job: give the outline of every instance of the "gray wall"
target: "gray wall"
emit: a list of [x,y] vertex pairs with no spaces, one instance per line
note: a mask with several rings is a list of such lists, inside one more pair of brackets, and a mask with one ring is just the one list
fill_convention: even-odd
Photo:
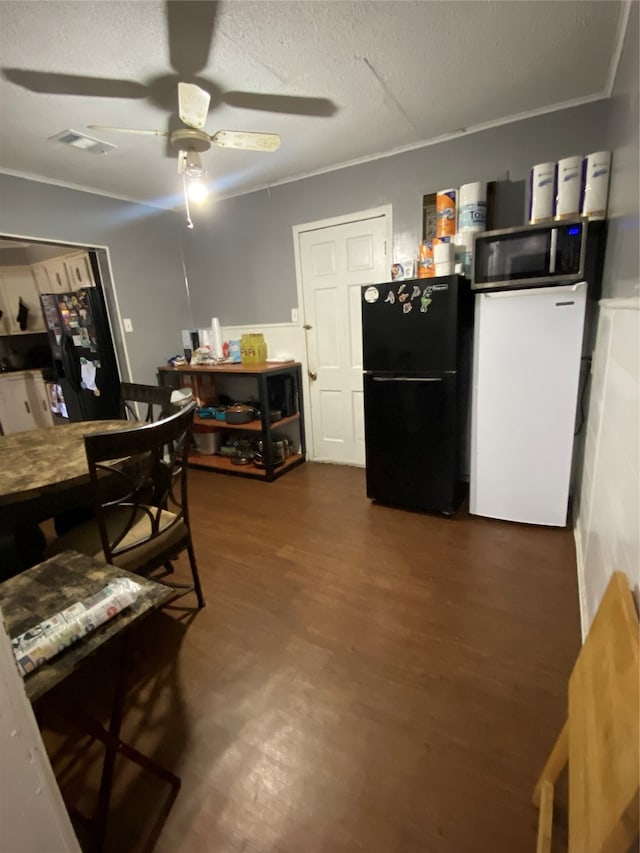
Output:
[[532,164],[574,154],[585,154],[606,148],[609,104],[603,101],[492,129],[450,141],[272,188],[270,193],[263,191],[211,204],[210,210],[194,213],[195,230],[185,234],[185,256],[196,325],[216,315],[223,324],[289,322],[291,308],[297,305],[292,226],[392,203],[395,250],[402,256],[415,256],[420,235],[422,194],[476,180],[491,181],[509,174],[513,196],[518,200],[515,211],[502,211],[501,216],[519,225],[524,219],[524,184]]
[[[134,380],[155,383],[155,368],[181,349],[180,328],[190,326],[190,317],[185,288],[180,240],[183,224],[179,215],[144,206],[7,175],[0,174],[0,234],[15,234],[40,239],[79,243],[88,247],[99,245],[108,247],[121,314],[133,320],[134,333],[125,336]],[[120,329],[114,328],[115,337],[119,337]]]
[[608,234],[603,286],[603,296],[608,297],[640,296],[639,247],[639,128],[640,124],[639,107],[639,46],[640,16],[638,3],[633,3],[611,102],[608,133],[606,149],[613,152],[608,215]]
[[639,205],[639,5],[633,2],[611,102],[607,146],[613,153],[608,215],[608,234],[603,287],[605,301],[601,304],[596,346],[590,371],[591,384],[586,425],[582,432],[581,461],[574,504],[583,630],[584,635],[592,620],[612,572],[618,570],[625,571],[640,604],[640,547],[638,521],[640,514],[640,465],[638,439],[640,432],[640,344],[638,335],[640,314],[640,270],[638,221]]

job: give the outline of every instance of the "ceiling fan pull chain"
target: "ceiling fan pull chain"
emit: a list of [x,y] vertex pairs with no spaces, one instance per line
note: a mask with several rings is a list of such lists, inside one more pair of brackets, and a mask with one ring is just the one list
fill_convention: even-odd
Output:
[[187,229],[193,229],[194,225],[191,219],[188,193],[187,184],[187,177],[185,172],[183,172],[183,190],[185,205],[187,221]]

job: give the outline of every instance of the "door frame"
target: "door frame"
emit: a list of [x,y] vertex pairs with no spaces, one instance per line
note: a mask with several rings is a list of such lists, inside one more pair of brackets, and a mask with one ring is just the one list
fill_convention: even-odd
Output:
[[126,338],[122,324],[122,316],[118,298],[117,288],[111,262],[109,245],[94,243],[90,244],[68,240],[21,234],[15,234],[8,231],[0,231],[0,236],[31,243],[36,243],[59,246],[65,248],[77,249],[95,253],[100,273],[100,283],[106,306],[106,312],[108,324],[114,347],[116,362],[121,379],[131,379],[132,373]]
[[[385,239],[387,246],[387,257],[392,258],[393,254],[393,212],[392,203],[373,208],[292,226],[298,307],[298,325],[302,331],[305,323],[302,272],[300,252],[300,238],[302,233],[381,217],[385,218]],[[304,346],[301,358],[302,368],[302,383],[303,389],[307,458],[312,461],[316,459],[312,414],[311,414],[307,338],[304,333]],[[389,281],[391,277],[391,261],[389,267]]]

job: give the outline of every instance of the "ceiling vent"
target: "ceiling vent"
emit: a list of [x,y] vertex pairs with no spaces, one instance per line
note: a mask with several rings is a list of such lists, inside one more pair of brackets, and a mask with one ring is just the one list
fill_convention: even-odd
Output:
[[96,154],[106,154],[117,148],[117,146],[88,136],[71,129],[67,129],[49,138],[48,140],[57,141],[75,148]]

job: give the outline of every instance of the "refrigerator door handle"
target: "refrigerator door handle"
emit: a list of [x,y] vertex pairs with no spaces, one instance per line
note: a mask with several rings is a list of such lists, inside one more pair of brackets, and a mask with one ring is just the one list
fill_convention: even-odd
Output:
[[372,377],[374,382],[443,382],[442,377],[385,377],[376,376]]
[[563,293],[575,293],[582,289],[587,287],[587,282],[581,281],[570,285],[563,285],[543,287],[520,288],[512,290],[480,293],[483,298],[492,299],[499,299],[518,298],[522,296],[541,295],[552,292],[556,295]]

